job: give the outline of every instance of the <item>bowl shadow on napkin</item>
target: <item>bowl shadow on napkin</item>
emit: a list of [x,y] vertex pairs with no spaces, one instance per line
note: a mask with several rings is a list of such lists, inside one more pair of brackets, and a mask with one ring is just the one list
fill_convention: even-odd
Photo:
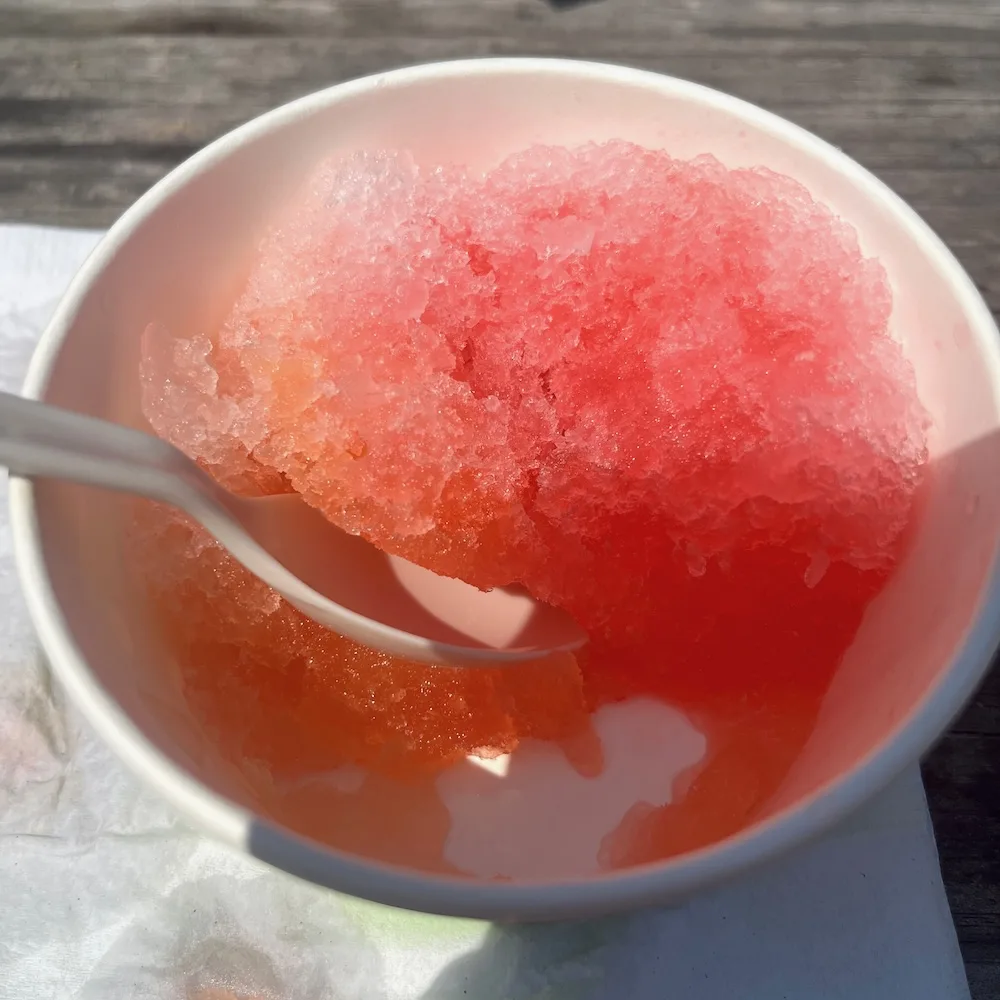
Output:
[[593,921],[522,925],[491,925],[477,951],[454,961],[441,972],[423,995],[422,1000],[525,1000],[529,998],[572,998],[603,995],[602,985],[606,975],[606,948],[628,917],[611,917]]
[[422,992],[419,1000],[651,1000],[668,996],[696,1000],[766,1000],[817,996],[869,1000],[905,994],[909,1000],[967,1000],[969,993],[942,883],[919,770],[914,764],[882,793],[827,834],[740,878],[676,905],[584,922],[524,925],[493,924],[474,952],[451,961]]

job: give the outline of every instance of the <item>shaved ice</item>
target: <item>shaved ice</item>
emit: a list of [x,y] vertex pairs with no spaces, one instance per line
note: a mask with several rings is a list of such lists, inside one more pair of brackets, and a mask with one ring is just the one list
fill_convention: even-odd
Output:
[[295,490],[334,522],[391,552],[485,588],[516,583],[573,614],[591,637],[585,651],[515,668],[464,671],[422,667],[367,650],[310,622],[242,570],[202,532],[170,512],[145,510],[139,534],[155,604],[182,670],[189,700],[235,759],[253,759],[286,774],[350,761],[404,775],[437,768],[468,753],[504,754],[527,736],[560,741],[580,769],[601,768],[587,722],[597,706],[635,696],[655,696],[688,711],[708,731],[712,752],[681,803],[648,825],[662,852],[688,849],[736,830],[787,769],[869,601],[881,589],[902,554],[926,463],[927,422],[911,367],[888,327],[893,298],[883,267],[863,254],[854,231],[791,179],[764,169],[728,169],[707,155],[687,162],[621,142],[575,148],[533,147],[486,172],[419,164],[405,153],[373,152],[324,162],[260,241],[243,290],[218,330],[147,330],[143,344],[143,405],[151,425],[232,489],[252,495]]

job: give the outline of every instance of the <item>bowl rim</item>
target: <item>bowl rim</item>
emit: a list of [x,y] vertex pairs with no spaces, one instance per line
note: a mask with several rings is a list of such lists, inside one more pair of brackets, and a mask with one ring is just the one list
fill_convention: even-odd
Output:
[[[16,565],[34,627],[53,670],[87,720],[127,766],[205,833],[232,847],[317,884],[381,903],[427,912],[486,919],[550,919],[607,913],[677,898],[757,866],[813,838],[856,809],[926,752],[974,693],[1000,641],[1000,556],[996,552],[978,610],[961,649],[915,710],[863,758],[821,788],[722,842],[671,858],[597,875],[548,881],[496,882],[402,868],[326,847],[257,816],[203,785],[152,743],[97,680],[73,638],[59,606],[44,559],[32,482],[10,477],[10,513]],[[434,62],[373,74],[328,87],[266,112],[220,137],[175,168],[134,203],[105,234],[72,281],[45,330],[32,357],[22,393],[31,398],[43,398],[54,363],[88,291],[133,232],[166,198],[221,160],[271,130],[376,89],[392,89],[426,81],[488,76],[551,76],[631,86],[725,111],[822,161],[881,202],[933,262],[961,304],[995,383],[1000,388],[1000,335],[989,309],[967,273],[930,227],[888,187],[837,148],[771,112],[708,87],[655,72],[604,63],[567,59],[507,57]]]

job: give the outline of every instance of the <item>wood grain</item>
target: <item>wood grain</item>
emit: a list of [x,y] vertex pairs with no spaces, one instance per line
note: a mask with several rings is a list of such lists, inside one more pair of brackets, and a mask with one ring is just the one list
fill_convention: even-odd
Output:
[[[0,220],[104,227],[170,168],[222,132],[284,101],[350,77],[427,60],[506,54],[573,56],[642,66],[706,83],[774,110],[840,146],[883,178],[918,209],[954,249],[996,313],[1000,306],[1000,1],[984,0],[606,0],[575,5],[523,0],[0,0]],[[997,671],[927,762],[925,774],[946,882],[975,998],[1000,996],[1000,675]]]

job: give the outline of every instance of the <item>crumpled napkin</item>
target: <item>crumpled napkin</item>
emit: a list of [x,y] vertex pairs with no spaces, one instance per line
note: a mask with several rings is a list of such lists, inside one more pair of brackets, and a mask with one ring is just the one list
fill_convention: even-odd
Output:
[[[970,996],[944,892],[919,772],[913,768],[879,799],[821,840],[746,878],[675,907],[594,921],[521,927],[424,916],[351,899],[302,882],[202,838],[123,769],[66,700],[36,648],[14,574],[5,487],[0,492],[0,996],[6,1000],[544,1000],[959,1000]],[[38,335],[67,282],[100,236],[96,233],[0,225],[0,389],[17,390]]]

